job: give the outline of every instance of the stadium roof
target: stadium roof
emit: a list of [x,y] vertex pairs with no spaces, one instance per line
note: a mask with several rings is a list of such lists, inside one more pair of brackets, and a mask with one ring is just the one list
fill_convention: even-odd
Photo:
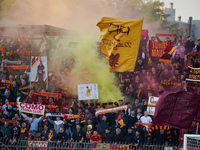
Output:
[[64,29],[52,26],[46,25],[12,25],[0,24],[0,36],[36,36],[47,35],[51,36],[66,35],[71,31]]

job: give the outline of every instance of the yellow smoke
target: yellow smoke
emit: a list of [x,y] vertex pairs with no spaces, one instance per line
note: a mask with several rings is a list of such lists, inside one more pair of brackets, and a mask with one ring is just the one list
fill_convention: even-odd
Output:
[[115,102],[121,99],[121,93],[119,88],[120,87],[116,85],[116,82],[114,74],[109,72],[109,67],[108,62],[104,57],[99,55],[97,49],[97,45],[94,37],[92,36],[86,35],[82,35],[78,43],[79,43],[77,47],[76,48],[72,48],[64,49],[58,53],[56,52],[59,58],[58,61],[61,60],[67,61],[67,56],[69,56],[75,60],[75,64],[70,73],[71,75],[67,76],[65,82],[66,85],[71,87],[74,88],[73,94],[76,94],[77,92],[76,88],[78,84],[84,84],[97,83],[98,85],[100,101],[103,102]]

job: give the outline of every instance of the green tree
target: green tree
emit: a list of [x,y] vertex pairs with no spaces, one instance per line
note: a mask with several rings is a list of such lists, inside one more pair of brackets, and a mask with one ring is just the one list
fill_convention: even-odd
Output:
[[166,18],[170,15],[166,14],[165,13],[164,9],[162,9],[164,5],[164,3],[159,1],[155,1],[149,0],[151,1],[146,1],[148,2],[144,3],[143,4],[140,11],[145,17],[146,20],[147,18],[147,21],[152,22],[158,21],[162,21],[166,20]]
[[15,5],[15,0],[0,0],[0,20],[5,16],[6,16],[8,11],[12,9]]

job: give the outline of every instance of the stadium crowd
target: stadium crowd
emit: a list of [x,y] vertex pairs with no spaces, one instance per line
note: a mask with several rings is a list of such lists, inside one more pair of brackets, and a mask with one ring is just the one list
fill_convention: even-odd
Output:
[[[83,102],[79,104],[76,98],[67,98],[63,95],[60,99],[58,98],[38,96],[29,93],[34,92],[48,91],[47,92],[59,92],[59,87],[55,85],[55,81],[50,82],[51,78],[49,80],[49,86],[35,86],[31,89],[25,87],[29,86],[29,68],[12,70],[14,69],[5,66],[9,66],[9,63],[19,61],[21,65],[26,65],[30,63],[30,56],[9,56],[5,55],[6,52],[19,51],[39,51],[43,40],[38,47],[34,40],[25,37],[5,38],[0,41],[0,46],[4,47],[5,53],[2,52],[1,69],[0,76],[1,80],[8,80],[13,81],[11,88],[2,90],[0,96],[1,101],[0,110],[1,128],[0,133],[0,137],[7,140],[12,144],[19,140],[56,141],[58,145],[64,141],[73,141],[93,143],[99,143],[103,142],[114,143],[126,143],[138,146],[145,143],[150,144],[156,143],[159,144],[164,144],[167,142],[178,146],[183,143],[183,133],[195,133],[197,123],[193,122],[190,129],[178,129],[170,128],[171,135],[169,138],[166,128],[164,127],[157,130],[155,135],[150,135],[148,134],[153,117],[148,114],[147,109],[148,100],[149,96],[159,96],[159,91],[164,89],[167,90],[176,90],[177,87],[170,87],[159,84],[163,81],[181,82],[185,81],[185,77],[187,70],[188,61],[191,61],[192,65],[196,65],[192,58],[188,59],[187,54],[193,51],[200,52],[200,40],[198,40],[198,44],[195,45],[192,37],[182,38],[180,37],[177,42],[173,42],[176,49],[168,65],[164,63],[159,62],[158,59],[150,58],[149,52],[147,44],[149,39],[146,37],[141,37],[140,47],[136,66],[133,73],[128,72],[116,73],[116,80],[120,88],[123,99],[119,100],[119,105],[127,105],[127,110],[124,111],[108,113],[95,116],[95,109],[104,108],[106,106],[89,106]],[[21,102],[33,104],[56,105],[56,108],[46,108],[46,113],[80,114],[84,117],[73,119],[64,119],[58,116],[41,116],[33,114],[26,114],[18,111],[17,105],[13,105],[9,102]],[[14,124],[7,122],[3,122],[2,119],[7,119],[18,122]],[[151,37],[151,40],[157,41],[158,37]],[[65,64],[66,70],[70,67]],[[6,85],[1,82],[1,86]],[[49,45],[46,45],[48,50]]]

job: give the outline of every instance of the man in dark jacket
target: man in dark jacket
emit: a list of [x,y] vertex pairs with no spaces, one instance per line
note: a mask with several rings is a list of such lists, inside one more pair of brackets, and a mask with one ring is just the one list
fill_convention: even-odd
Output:
[[133,128],[134,128],[135,123],[138,121],[138,120],[135,114],[135,112],[132,108],[131,113],[131,114],[132,115],[128,116],[128,125]]
[[125,143],[132,144],[133,142],[134,136],[133,131],[131,127],[129,127],[128,130],[128,132],[125,137]]
[[112,135],[111,139],[113,139],[111,140],[117,144],[118,143],[123,143],[124,141],[124,137],[122,133],[121,134],[121,130],[122,129],[118,128],[116,129],[116,133]]
[[167,140],[167,134],[164,129],[161,129],[159,133],[157,135],[157,144],[161,144],[162,145],[163,143],[164,145]]
[[46,125],[44,125],[44,130],[42,130],[41,135],[43,140],[47,141],[48,140],[49,132],[50,134],[49,127]]
[[85,135],[81,130],[81,126],[82,125],[78,124],[76,125],[76,129],[73,133],[73,135],[71,139],[72,140],[75,142],[80,142],[81,144],[84,140]]
[[136,130],[135,135],[133,140],[134,142],[133,141],[134,146],[139,147],[140,147],[141,144],[145,142],[144,141],[143,138],[138,130]]
[[64,132],[64,128],[62,127],[61,126],[60,131],[57,135],[57,144],[61,144],[65,141],[67,141],[68,137],[66,133]]
[[111,131],[111,134],[115,134],[117,128],[121,128],[121,125],[119,124],[117,118],[115,121],[115,124],[112,125],[111,129],[110,133]]
[[99,135],[100,133],[103,137],[104,132],[105,134],[105,129],[109,128],[107,121],[107,117],[104,115],[103,114],[102,119],[99,123]]
[[185,54],[192,52],[192,51],[195,46],[195,44],[193,40],[193,37],[189,36],[188,35],[187,40],[185,44],[185,50],[186,48]]
[[198,39],[198,44],[196,46],[196,51],[199,52],[200,52],[200,39]]
[[105,133],[103,135],[103,142],[106,143],[112,142],[111,138],[110,129],[108,127],[105,131]]

